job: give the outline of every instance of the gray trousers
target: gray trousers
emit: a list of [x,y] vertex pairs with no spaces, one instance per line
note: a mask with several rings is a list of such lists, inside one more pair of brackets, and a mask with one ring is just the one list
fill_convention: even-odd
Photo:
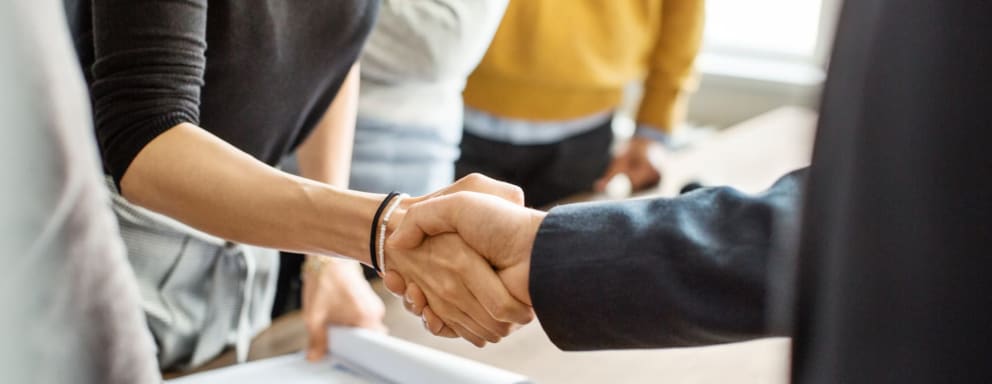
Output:
[[[113,206],[127,250],[128,259],[137,278],[144,312],[157,344],[159,365],[163,369],[175,368],[188,369],[205,363],[231,345],[236,347],[239,362],[246,359],[251,338],[269,325],[278,272],[278,251],[232,243],[196,230],[167,217],[129,203],[115,191],[113,195]],[[112,182],[107,183],[115,190]]]

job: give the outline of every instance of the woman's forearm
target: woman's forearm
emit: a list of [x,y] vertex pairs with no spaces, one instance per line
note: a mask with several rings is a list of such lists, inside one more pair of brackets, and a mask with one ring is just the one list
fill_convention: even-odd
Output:
[[[331,104],[311,134],[299,147],[296,151],[299,173],[302,177],[344,189],[348,187],[350,176],[351,162],[357,113],[357,103],[360,77],[357,63],[352,68]],[[353,269],[356,265],[346,265],[342,263],[321,263],[325,268],[351,270],[357,275],[361,274],[361,268]],[[316,257],[312,254],[307,254],[307,258]]]
[[136,156],[121,180],[122,195],[133,203],[174,218],[200,230],[232,241],[302,253],[337,254],[368,263],[368,237],[373,215],[383,195],[350,191],[276,170],[196,126],[184,123],[170,129],[153,140]]

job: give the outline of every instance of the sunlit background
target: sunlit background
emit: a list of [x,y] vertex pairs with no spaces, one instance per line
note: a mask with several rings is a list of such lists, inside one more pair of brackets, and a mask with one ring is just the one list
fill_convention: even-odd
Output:
[[800,105],[815,108],[823,80],[839,6],[840,0],[707,0],[707,20],[703,51],[698,60],[698,65],[701,76],[700,88],[691,104],[690,119],[696,125],[724,127],[783,105]]

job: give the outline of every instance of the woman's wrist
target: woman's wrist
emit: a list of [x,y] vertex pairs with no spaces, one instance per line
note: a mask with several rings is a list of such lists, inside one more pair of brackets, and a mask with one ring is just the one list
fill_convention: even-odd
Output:
[[304,187],[306,197],[311,203],[311,207],[303,212],[307,219],[301,221],[306,223],[300,229],[305,241],[309,242],[309,252],[326,255],[338,255],[352,259],[367,265],[372,265],[369,256],[369,230],[372,224],[374,214],[384,195],[345,190],[314,182],[305,181],[312,186]]

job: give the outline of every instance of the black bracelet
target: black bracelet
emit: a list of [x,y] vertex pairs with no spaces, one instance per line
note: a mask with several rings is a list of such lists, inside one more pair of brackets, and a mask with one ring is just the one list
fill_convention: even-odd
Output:
[[384,210],[388,205],[390,201],[400,194],[400,193],[393,191],[388,194],[382,201],[374,215],[372,222],[369,245],[370,257],[370,263],[374,270],[381,273],[382,271],[378,264],[376,248],[376,238],[379,221]]

